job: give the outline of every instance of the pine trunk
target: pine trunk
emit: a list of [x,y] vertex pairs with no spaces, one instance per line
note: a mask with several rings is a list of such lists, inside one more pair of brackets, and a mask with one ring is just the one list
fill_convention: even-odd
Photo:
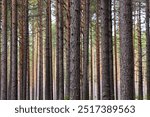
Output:
[[121,100],[133,100],[134,98],[134,68],[133,51],[132,28],[132,4],[131,0],[121,0],[120,3],[120,23],[121,47],[121,70],[120,68],[121,72],[120,77],[121,77],[120,86]]

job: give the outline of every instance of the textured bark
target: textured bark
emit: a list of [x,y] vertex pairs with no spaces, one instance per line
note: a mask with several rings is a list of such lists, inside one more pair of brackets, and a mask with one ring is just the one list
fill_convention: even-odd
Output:
[[117,101],[118,99],[118,69],[117,64],[118,66],[117,61],[117,43],[116,30],[116,0],[114,0],[114,48],[115,58],[114,63],[115,61],[115,79],[114,77],[115,81],[115,95]]
[[57,52],[56,57],[56,98],[58,101],[59,97],[59,24],[58,26],[59,17],[58,13],[59,9],[58,4],[58,0],[56,0],[56,42],[57,40],[56,44],[57,48],[56,46],[56,54]]
[[102,60],[102,99],[105,100],[111,99],[110,90],[110,76],[109,61],[109,22],[108,24],[109,20],[109,1],[103,0],[101,2],[102,9],[101,7],[102,12],[100,13],[102,13],[101,17],[102,27],[102,40],[101,42],[102,46],[101,44],[102,56],[101,54]]
[[64,98],[64,70],[63,55],[63,1],[61,0],[59,0],[59,100],[63,100]]
[[[18,91],[19,95],[19,99],[22,100],[23,98],[23,52],[24,48],[23,50],[24,44],[23,45],[24,37],[24,6],[23,8],[24,1],[18,1],[20,5],[20,7],[18,8],[20,12],[19,11],[19,16],[18,16],[20,20],[19,21],[19,27],[18,25],[19,29],[20,39],[19,38],[20,43],[19,50],[19,73],[18,77],[19,81],[18,88],[19,86],[19,93]],[[11,74],[11,71],[10,72]]]
[[85,27],[84,31],[83,44],[83,98],[84,100],[88,100],[89,98],[89,73],[88,75],[89,71],[89,53],[88,55],[89,51],[89,26],[90,20],[89,22],[90,15],[89,17],[90,13],[90,0],[86,0],[85,3]]
[[90,35],[91,45],[90,43],[91,47],[91,58],[90,56],[91,60],[91,66],[90,64],[91,72],[91,81],[90,79],[91,85],[91,91],[90,89],[91,95],[91,100],[93,100],[93,44],[92,40],[93,42],[92,33],[93,35],[92,30],[92,22],[91,24],[90,31]]
[[80,98],[80,2],[82,1],[78,0],[70,0],[71,8],[70,10],[71,14],[71,23],[70,30],[71,28],[70,41],[70,99],[73,100],[79,100]]
[[146,77],[147,81],[147,99],[150,100],[150,40],[149,25],[149,0],[146,0],[146,51],[147,57],[146,55],[147,59],[146,57],[147,61],[146,59],[147,63],[147,67],[146,65],[147,69],[146,73],[147,71],[146,75],[147,73],[147,79]]
[[96,11],[96,64],[97,78],[97,99],[100,100],[101,98],[100,83],[100,31],[99,22],[100,24],[99,20],[100,14],[99,15],[100,11],[99,13],[100,9],[99,11],[100,7],[100,2],[101,1],[97,0]]
[[11,57],[12,61],[12,65],[11,67],[12,71],[11,76],[12,80],[11,87],[11,98],[12,100],[16,100],[17,98],[17,0],[12,0],[12,59]]
[[29,33],[28,29],[29,31],[28,26],[28,0],[25,0],[24,3],[24,17],[23,15],[24,19],[23,17],[24,21],[24,33],[23,48],[23,74],[22,76],[23,82],[22,86],[23,84],[23,98],[24,100],[29,98],[28,95],[28,82],[29,84],[28,80],[29,82],[28,73],[28,64],[29,66],[28,61],[29,57],[28,59],[29,44],[29,34],[27,33]]
[[[31,72],[32,74],[31,75],[32,76],[31,79],[33,79],[31,80],[33,82],[31,83],[31,87],[32,87],[32,96],[31,97],[32,97],[32,100],[34,100],[34,91],[35,91],[35,86],[34,85],[35,84],[35,80],[34,80],[35,79],[34,69],[36,68],[34,67],[36,65],[34,63],[35,62],[34,56],[35,56],[34,45],[35,45],[35,24],[34,24],[34,21],[32,22],[32,69],[31,70],[33,71]],[[34,20],[34,19],[33,19]]]
[[52,100],[53,98],[53,85],[52,70],[52,38],[51,34],[52,36],[51,31],[51,0],[47,0],[47,5],[46,14],[47,12],[46,17],[46,36],[45,47],[46,53],[46,57],[45,61],[46,59],[45,65],[46,63],[46,74],[45,89],[45,99],[48,100]]
[[66,86],[65,91],[65,99],[70,99],[70,0],[67,0],[67,23],[66,21],[67,25],[67,33],[66,31],[67,35],[67,48],[66,46],[67,50],[66,61],[67,66],[66,71],[66,84],[65,88]]
[[[10,57],[11,59],[12,57],[12,13],[11,0],[9,5],[10,9],[9,7],[10,13]],[[11,89],[11,79],[12,81],[11,75],[12,69],[11,71],[12,62],[10,58],[10,66],[8,67],[10,67],[9,78],[8,82],[8,86],[6,87],[8,87],[7,91],[8,89],[7,96],[7,100],[11,100],[11,91],[10,93]]]
[[109,0],[109,63],[110,75],[109,73],[110,77],[110,88],[111,100],[114,100],[114,74],[113,71],[114,73],[113,69],[114,71],[113,66],[113,48],[112,33],[112,17],[111,4],[111,0]]
[[121,100],[133,100],[134,98],[134,67],[133,54],[133,50],[132,33],[132,4],[131,0],[121,0],[120,3],[120,24],[121,42],[121,71],[120,78],[121,76],[120,86]]
[[39,0],[38,3],[39,10],[38,8],[39,12],[38,10],[39,14],[39,53],[40,51],[39,56],[39,100],[43,100],[43,27],[42,18],[43,4],[43,0]]
[[6,100],[7,98],[7,0],[2,0],[2,33],[1,48],[2,48],[1,51],[1,98],[2,100]]
[[138,83],[138,98],[139,100],[143,100],[143,80],[142,65],[142,47],[141,40],[142,42],[141,37],[141,2],[139,2],[139,9],[138,24],[138,56],[139,68],[138,73],[139,71],[138,76],[139,81],[138,79],[139,82]]

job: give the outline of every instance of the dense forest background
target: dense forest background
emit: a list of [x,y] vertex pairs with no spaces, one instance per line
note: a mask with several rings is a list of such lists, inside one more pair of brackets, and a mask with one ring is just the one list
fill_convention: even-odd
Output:
[[0,69],[0,94],[1,100],[81,100],[119,100],[150,99],[150,43],[149,20],[149,0],[0,0]]

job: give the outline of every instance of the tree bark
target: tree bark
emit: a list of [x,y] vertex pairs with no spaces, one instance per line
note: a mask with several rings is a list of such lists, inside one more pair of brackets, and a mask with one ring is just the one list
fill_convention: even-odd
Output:
[[65,95],[65,99],[70,99],[70,0],[67,0],[67,49],[66,62],[67,66],[66,71],[66,87],[65,90],[66,88]]
[[45,65],[46,63],[46,74],[45,89],[45,99],[48,100],[52,100],[53,98],[53,85],[52,70],[52,40],[51,36],[52,38],[51,34],[52,36],[51,31],[51,0],[47,0],[47,5],[46,14],[47,12],[46,17],[46,39],[45,43],[46,47],[45,45],[46,54],[46,58],[45,61],[46,59]]
[[117,61],[117,43],[116,30],[116,0],[114,0],[114,48],[115,58],[114,63],[115,61],[115,95],[117,101],[118,99],[118,69],[117,64],[118,66]]
[[110,77],[110,88],[111,100],[114,100],[114,76],[113,61],[113,48],[112,33],[112,14],[111,7],[112,9],[111,4],[112,3],[111,0],[109,0],[109,63],[110,75],[109,73]]
[[149,25],[149,0],[146,0],[146,47],[147,59],[146,57],[147,61],[146,59],[147,63],[147,67],[146,65],[147,68],[147,72],[146,70],[147,74],[147,99],[150,100],[150,40]]
[[78,0],[70,0],[71,8],[70,10],[71,14],[71,23],[70,30],[71,28],[70,41],[70,99],[73,100],[79,100],[80,98],[80,2],[82,1]]
[[89,51],[89,26],[90,20],[89,22],[90,15],[89,17],[90,13],[90,0],[85,0],[85,27],[84,31],[83,44],[83,98],[84,100],[88,100],[89,98],[89,73],[88,75],[89,71],[89,53],[88,55]]
[[101,1],[97,0],[96,11],[96,64],[97,78],[97,99],[100,100],[101,98],[100,83],[100,28],[99,25],[100,27],[99,23],[100,24],[99,20],[100,16],[100,9],[99,11],[100,7],[100,2]]
[[120,95],[121,100],[133,100],[134,98],[134,68],[133,51],[132,28],[132,4],[131,0],[121,0],[120,3],[120,24],[121,42],[121,71],[120,78],[121,76],[120,87]]
[[1,48],[2,48],[1,51],[2,52],[1,55],[1,100],[6,100],[7,98],[7,0],[2,0],[2,33]]
[[12,80],[11,87],[11,99],[13,100],[17,100],[17,84],[18,86],[17,81],[17,0],[12,0],[12,59],[11,57],[12,61],[12,65],[11,67],[12,71],[11,76]]
[[43,25],[42,21],[43,23],[42,19],[43,5],[43,1],[41,0],[38,1],[39,11],[39,53],[40,51],[39,56],[39,100],[43,100]]
[[102,25],[102,40],[101,42],[102,46],[101,44],[102,56],[101,54],[102,60],[102,99],[105,100],[111,99],[110,82],[110,75],[109,60],[109,39],[110,39],[109,35],[110,37],[109,32],[109,8],[110,6],[109,1],[103,0],[101,2],[102,9],[101,7],[102,13],[101,19]]
[[138,98],[139,100],[143,100],[143,80],[142,65],[142,47],[141,40],[142,42],[141,37],[141,2],[139,2],[139,9],[138,24],[138,56],[139,68],[138,73],[139,71],[138,75],[139,79],[138,86]]
[[61,0],[59,0],[59,4],[58,2],[59,6],[59,100],[63,100],[64,98],[64,70],[63,55],[63,1]]

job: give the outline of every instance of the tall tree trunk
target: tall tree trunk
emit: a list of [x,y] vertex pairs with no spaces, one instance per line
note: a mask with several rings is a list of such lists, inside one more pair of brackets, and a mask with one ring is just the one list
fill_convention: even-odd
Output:
[[132,4],[131,0],[121,0],[120,3],[120,24],[121,42],[121,71],[120,78],[121,76],[120,86],[121,90],[120,88],[121,97],[119,97],[123,100],[133,100],[134,98],[134,67],[133,54],[133,50],[132,33]]
[[28,27],[28,0],[25,0],[24,3],[24,7],[23,5],[24,9],[24,19],[23,17],[24,21],[24,33],[23,48],[23,76],[22,74],[23,82],[23,97],[24,101],[26,99],[28,99],[28,94],[27,96],[28,92],[28,88],[27,85],[29,80],[28,75],[28,61],[29,57],[28,59],[29,44],[29,37],[28,32],[29,34]]
[[100,10],[99,11],[100,7],[100,2],[101,1],[97,0],[96,11],[96,64],[97,78],[97,99],[100,100],[101,98],[100,83],[100,31],[99,22],[100,24],[99,20],[100,14],[99,16]]
[[[24,44],[23,40],[24,42],[24,1],[19,1],[20,6],[19,9],[20,9],[19,12],[20,10],[19,15],[19,20],[20,18],[19,23],[19,27],[18,25],[19,29],[20,39],[19,40],[20,44],[19,49],[19,67],[18,70],[19,68],[19,72],[18,76],[19,82],[18,86],[19,88],[19,93],[18,91],[19,95],[19,99],[22,100],[23,98],[23,52],[24,48],[23,50]],[[10,56],[12,56],[12,51],[11,54]],[[11,71],[10,69],[10,73],[11,75]],[[12,42],[11,43],[12,45]],[[12,62],[11,63],[12,65]]]
[[35,43],[35,25],[34,20],[33,18],[32,25],[32,73],[31,71],[32,75],[31,73],[32,78],[31,76],[32,80],[31,79],[32,83],[32,100],[34,100],[34,93],[35,89],[34,91],[35,87],[34,85],[35,83],[35,79],[34,81],[35,77],[34,71],[35,67],[35,63],[34,65],[35,59],[34,60],[35,53],[34,49]]
[[56,0],[56,42],[57,40],[56,44],[57,42],[56,47],[57,45],[56,50],[56,54],[57,52],[56,57],[56,98],[58,101],[59,97],[59,27],[58,23],[59,19],[59,12],[58,14],[59,9],[58,4],[58,0]]
[[61,0],[59,0],[59,100],[63,100],[64,98],[64,70],[63,67],[64,69],[63,56],[63,1]]
[[7,98],[7,0],[2,0],[2,33],[1,48],[2,48],[1,51],[1,98],[2,100],[6,100]]
[[[12,6],[11,2],[13,1],[10,1],[10,58],[13,58],[12,57],[12,7],[11,4]],[[9,75],[8,88],[7,96],[7,100],[11,100],[11,91],[10,93],[11,89],[11,82],[12,78],[11,77],[12,69],[11,68],[12,64],[12,60],[10,59],[10,70]]]
[[112,18],[111,3],[112,3],[111,0],[109,0],[109,63],[110,75],[109,73],[110,77],[110,88],[111,100],[114,100],[114,74],[113,71],[114,73],[113,69],[114,71],[113,66],[113,48],[112,33]]
[[11,67],[12,71],[11,76],[12,80],[11,87],[11,98],[12,100],[16,100],[17,98],[17,0],[12,0],[12,59],[11,57],[12,61],[12,65]]
[[93,100],[93,44],[92,40],[93,42],[92,33],[93,35],[92,30],[92,22],[91,24],[90,33],[91,47],[91,66],[90,64],[91,72],[91,92],[90,90],[91,94],[91,100]]
[[109,8],[110,6],[109,1],[103,0],[101,1],[102,11],[101,21],[102,23],[102,40],[101,45],[102,43],[101,47],[102,53],[101,57],[102,55],[102,99],[105,100],[111,99],[110,90],[110,76],[109,61],[109,38],[110,40],[109,35],[109,22],[108,24],[109,20]]
[[146,48],[147,58],[146,62],[147,60],[147,67],[146,65],[147,68],[147,72],[146,70],[147,74],[147,99],[150,100],[150,40],[149,25],[149,0],[146,0],[146,45],[147,43]]
[[143,100],[143,81],[142,66],[142,52],[141,37],[141,2],[139,2],[139,9],[138,24],[138,56],[139,68],[138,73],[139,71],[138,78],[139,76],[138,89],[138,98],[139,100]]
[[51,34],[52,36],[51,31],[51,0],[47,0],[47,6],[46,13],[47,11],[46,20],[46,39],[45,43],[46,47],[45,45],[46,53],[46,60],[45,58],[46,62],[46,74],[45,89],[45,99],[48,100],[52,100],[53,98],[53,85],[52,70],[52,38]]
[[88,100],[89,98],[89,76],[88,72],[89,74],[89,68],[88,70],[89,66],[89,53],[88,55],[89,51],[89,26],[90,20],[89,22],[90,16],[90,0],[86,0],[85,3],[86,7],[85,5],[85,27],[84,32],[83,47],[83,98],[84,100]]
[[39,100],[43,100],[43,27],[42,18],[43,14],[42,16],[43,10],[43,0],[39,0],[38,2],[39,10],[39,53],[40,51],[39,55],[40,53],[39,58]]
[[114,48],[115,58],[114,63],[115,61],[115,95],[117,101],[118,99],[118,69],[117,64],[118,66],[117,61],[117,43],[116,30],[116,0],[114,0]]
[[71,21],[70,30],[71,28],[70,37],[70,99],[75,100],[79,100],[80,98],[80,2],[82,1],[78,0],[70,0],[71,7],[70,11],[71,15]]
[[66,71],[66,87],[65,90],[66,88],[65,95],[65,99],[70,99],[70,0],[67,0],[67,49],[66,62],[67,66]]

